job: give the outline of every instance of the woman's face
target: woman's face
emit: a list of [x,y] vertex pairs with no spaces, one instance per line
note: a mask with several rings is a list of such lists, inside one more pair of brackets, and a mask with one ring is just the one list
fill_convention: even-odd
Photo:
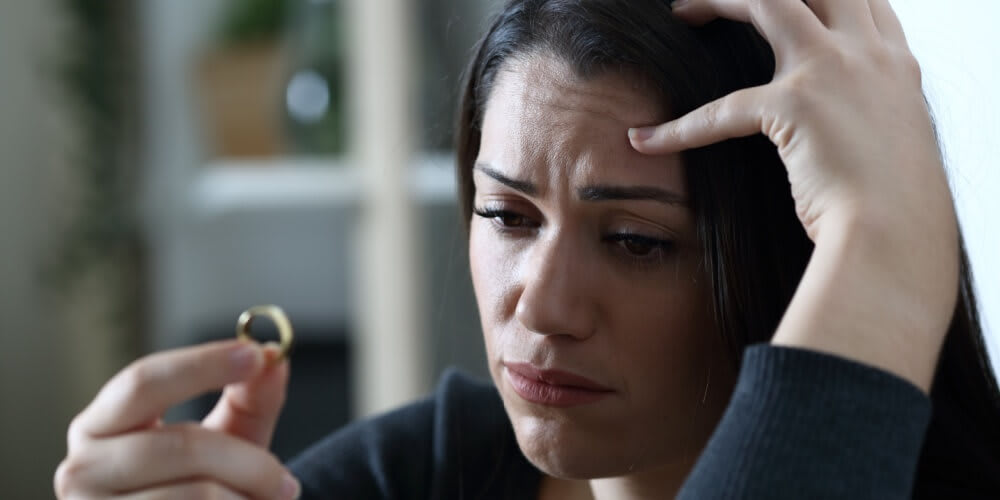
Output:
[[500,392],[522,451],[537,467],[554,476],[569,478],[607,477],[695,459],[728,400],[733,378],[711,316],[706,277],[679,156],[646,157],[630,148],[627,128],[658,123],[664,119],[661,103],[641,80],[610,73],[585,81],[578,78],[564,62],[548,55],[513,58],[497,76],[484,116],[480,151],[473,174],[475,187],[474,212],[470,228],[470,262],[492,377]]

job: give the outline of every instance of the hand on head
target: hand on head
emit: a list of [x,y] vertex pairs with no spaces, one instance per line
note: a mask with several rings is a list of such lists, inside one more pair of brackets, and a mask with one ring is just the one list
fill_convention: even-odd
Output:
[[663,125],[629,131],[634,148],[648,154],[670,153],[762,132],[776,145],[787,170],[799,219],[818,248],[773,341],[831,352],[872,364],[907,378],[927,391],[937,355],[951,317],[957,295],[959,250],[957,221],[933,126],[922,92],[920,69],[907,44],[903,29],[887,0],[717,0],[674,2],[674,15],[698,26],[720,17],[751,23],[772,45],[777,67],[771,83],[733,93]]

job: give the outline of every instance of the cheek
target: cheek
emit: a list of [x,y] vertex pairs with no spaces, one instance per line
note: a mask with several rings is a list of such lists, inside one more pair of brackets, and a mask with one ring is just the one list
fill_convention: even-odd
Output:
[[486,253],[490,247],[484,240],[483,230],[477,220],[473,220],[470,225],[469,240],[469,257],[470,271],[475,295],[481,317],[485,318],[489,313],[483,307],[490,302],[487,298],[491,294],[494,287],[490,285],[496,278],[495,273],[489,264],[491,259]]
[[690,363],[692,354],[703,346],[702,340],[711,333],[711,323],[706,314],[701,313],[706,309],[696,290],[671,288],[667,293],[657,294],[658,301],[645,300],[652,297],[631,296],[632,302],[619,301],[620,320],[612,331],[619,334],[616,344],[630,351],[634,359],[652,359],[650,364],[658,369],[671,370],[676,374],[682,366]]
[[707,291],[703,285],[706,280],[693,278],[690,268],[676,274],[668,273],[661,279],[643,286],[622,282],[618,290],[609,290],[605,296],[608,301],[609,322],[607,330],[609,339],[609,351],[615,369],[621,374],[633,395],[646,402],[663,401],[663,394],[677,394],[681,399],[670,403],[688,402],[687,389],[701,382],[709,359],[719,354],[714,341],[717,337]]
[[478,307],[483,332],[488,350],[492,350],[492,341],[498,325],[508,316],[507,309],[512,312],[513,308],[505,305],[511,288],[509,265],[505,260],[502,248],[494,239],[490,229],[483,221],[474,219],[470,225],[469,246],[470,269],[474,292]]

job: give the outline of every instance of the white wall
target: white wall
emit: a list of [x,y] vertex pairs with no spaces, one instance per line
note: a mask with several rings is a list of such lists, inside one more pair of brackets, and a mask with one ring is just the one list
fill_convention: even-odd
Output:
[[991,225],[1000,217],[1000,34],[995,27],[1000,15],[1000,3],[993,0],[955,0],[947,2],[924,0],[893,0],[893,5],[903,24],[912,50],[922,65],[926,92],[937,120],[965,238],[976,279],[982,317],[994,366],[1000,366],[1000,231]]

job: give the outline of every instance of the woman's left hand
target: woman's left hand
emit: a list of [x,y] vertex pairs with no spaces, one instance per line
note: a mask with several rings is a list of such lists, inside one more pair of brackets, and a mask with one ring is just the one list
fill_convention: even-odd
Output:
[[793,0],[690,0],[674,3],[675,16],[698,25],[719,17],[752,23],[773,47],[776,59],[775,78],[767,85],[737,91],[666,124],[629,131],[634,148],[646,154],[664,154],[699,147],[731,138],[763,133],[776,145],[787,170],[799,219],[817,246],[813,258],[773,342],[809,347],[842,355],[892,371],[927,389],[932,378],[936,358],[955,304],[958,278],[958,238],[956,217],[933,126],[922,94],[920,69],[907,44],[903,30],[887,0]]

